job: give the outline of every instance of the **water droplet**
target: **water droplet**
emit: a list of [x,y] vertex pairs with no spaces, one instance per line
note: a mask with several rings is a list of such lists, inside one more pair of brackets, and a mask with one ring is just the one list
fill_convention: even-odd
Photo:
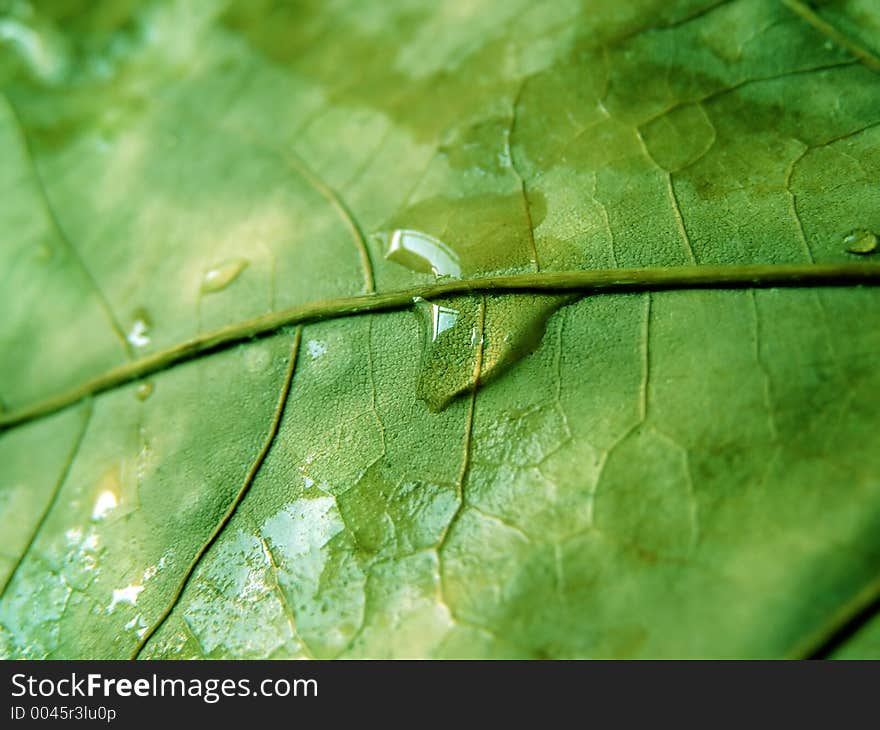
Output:
[[457,321],[459,316],[459,310],[447,306],[429,302],[421,297],[414,297],[413,302],[423,319],[423,323],[427,325],[426,331],[428,340],[433,343],[437,341],[441,334],[451,329]]
[[327,344],[318,340],[309,340],[307,344],[308,353],[313,360],[319,358],[327,352]]
[[125,625],[125,629],[134,630],[139,639],[147,632],[148,627],[143,618],[139,613],[127,623]]
[[528,198],[529,219],[522,194],[518,189],[515,194],[478,194],[462,198],[441,196],[424,199],[399,211],[374,232],[374,238],[385,253],[385,259],[417,272],[457,278],[494,273],[534,270],[531,230],[536,230],[546,216],[546,202],[542,194],[530,191]]
[[863,255],[872,253],[878,248],[878,239],[876,234],[866,229],[856,229],[844,236],[843,244],[848,252]]
[[[482,303],[479,297],[457,298],[440,302],[415,301],[415,309],[422,327],[423,343],[417,394],[434,411],[442,410],[457,396],[485,383],[504,372],[516,362],[536,349],[541,343],[548,319],[558,308],[573,300],[570,296],[536,295],[527,298],[486,296],[485,321],[480,325]],[[477,358],[482,349],[478,380],[475,384]]]
[[144,310],[140,309],[134,313],[134,320],[126,338],[130,344],[136,347],[144,347],[150,343],[151,339],[149,335],[151,324],[148,316]]
[[247,259],[234,259],[219,264],[207,270],[203,275],[201,287],[201,291],[205,293],[211,293],[221,291],[236,279],[243,270],[247,267],[248,263]]
[[414,304],[420,322],[423,342],[420,373],[416,394],[433,410],[442,410],[455,395],[469,390],[473,383],[477,351],[471,344],[471,332],[478,327],[482,304],[479,298],[469,298],[462,300],[445,300],[441,302],[431,302],[421,299]]
[[93,520],[99,520],[105,517],[111,511],[117,507],[118,503],[117,494],[113,491],[108,489],[101,492],[96,499],[91,516]]
[[133,606],[136,604],[139,595],[145,588],[140,585],[132,584],[122,588],[113,590],[111,602],[105,611],[111,614],[117,605],[122,603],[129,604]]
[[143,401],[149,398],[155,388],[152,383],[146,381],[138,384],[135,389],[135,394],[138,400]]
[[397,229],[391,233],[385,258],[418,272],[432,273],[436,276],[461,277],[461,270],[458,255],[444,242],[424,232],[406,229]]

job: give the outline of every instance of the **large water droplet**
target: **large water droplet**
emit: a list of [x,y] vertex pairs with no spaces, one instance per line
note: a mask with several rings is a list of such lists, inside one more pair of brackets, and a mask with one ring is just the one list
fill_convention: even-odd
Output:
[[241,272],[247,267],[248,263],[247,259],[234,259],[217,265],[207,270],[202,277],[201,289],[203,293],[211,293],[219,291],[225,288],[236,279]]
[[133,321],[128,333],[126,334],[126,338],[131,345],[138,348],[147,346],[151,341],[149,334],[151,326],[150,320],[147,314],[144,310],[140,309],[135,312]]
[[385,258],[422,273],[432,273],[436,276],[461,277],[461,270],[458,255],[444,242],[424,232],[406,229],[397,229],[390,234]]
[[[442,410],[457,396],[485,383],[505,371],[518,360],[531,352],[540,344],[548,319],[561,306],[573,298],[549,295],[533,295],[525,297],[500,297],[486,296],[485,313],[481,316],[481,297],[466,297],[430,302],[421,299],[415,300],[415,309],[420,321],[423,337],[422,355],[417,394],[434,411]],[[479,375],[476,384],[478,355],[480,359]]]
[[413,302],[422,332],[422,359],[417,394],[433,410],[442,410],[454,396],[469,389],[473,382],[477,351],[471,343],[471,334],[474,329],[482,329],[479,325],[481,303],[479,297],[473,298],[441,300],[441,302],[431,302],[418,298]]
[[878,244],[878,239],[876,234],[866,229],[855,229],[843,237],[843,244],[848,252],[863,255],[872,253],[877,250]]

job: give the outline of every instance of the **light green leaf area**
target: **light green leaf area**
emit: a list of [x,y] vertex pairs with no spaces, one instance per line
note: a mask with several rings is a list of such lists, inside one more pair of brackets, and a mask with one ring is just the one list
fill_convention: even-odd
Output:
[[[0,656],[37,658],[486,657],[769,657],[813,655],[880,594],[880,291],[844,288],[645,292],[581,297],[514,293],[420,301],[409,311],[360,314],[288,330],[196,358],[0,433]],[[295,305],[434,282],[437,277],[643,266],[860,262],[844,242],[851,230],[880,231],[880,73],[782,3],[759,0],[353,2],[0,2],[0,400],[13,411],[213,329]],[[880,53],[878,7],[868,0],[839,0],[814,11],[870,54]],[[880,657],[875,621],[837,652]]]

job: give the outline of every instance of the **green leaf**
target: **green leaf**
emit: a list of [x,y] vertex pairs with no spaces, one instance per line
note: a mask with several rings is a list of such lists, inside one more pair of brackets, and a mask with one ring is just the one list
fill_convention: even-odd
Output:
[[[0,400],[0,530],[0,656],[29,658],[354,657],[690,657],[877,656],[875,605],[880,571],[880,293],[831,268],[832,287],[727,288],[721,266],[795,267],[871,263],[847,248],[880,230],[880,84],[876,2],[841,0],[817,6],[749,0],[428,3],[132,2],[70,0],[43,7],[0,2]],[[579,295],[552,272],[627,269],[632,290]],[[681,277],[717,277],[716,287],[661,291],[652,272],[683,266]],[[492,276],[518,276],[499,290],[484,282]],[[452,291],[460,275],[475,291]]]

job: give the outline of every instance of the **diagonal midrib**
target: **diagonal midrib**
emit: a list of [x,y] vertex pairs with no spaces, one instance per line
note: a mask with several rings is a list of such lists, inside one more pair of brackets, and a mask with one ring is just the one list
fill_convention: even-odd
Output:
[[242,342],[270,335],[290,326],[325,320],[408,308],[416,298],[427,299],[479,294],[577,293],[585,295],[682,289],[748,289],[772,287],[799,287],[880,285],[880,264],[726,265],[700,265],[575,271],[537,272],[457,280],[441,280],[435,283],[399,290],[342,297],[294,307],[258,316],[204,333],[137,360],[127,362],[44,400],[0,414],[0,432],[58,411],[84,399],[113,389],[181,363],[202,357]]
[[94,294],[100,307],[107,319],[111,330],[129,360],[134,359],[134,352],[107,296],[99,284],[95,276],[76,247],[67,235],[55,211],[38,166],[30,138],[27,133],[17,108],[5,94],[0,97],[4,101],[17,128],[21,146],[26,156],[37,192],[47,215],[51,228]]

